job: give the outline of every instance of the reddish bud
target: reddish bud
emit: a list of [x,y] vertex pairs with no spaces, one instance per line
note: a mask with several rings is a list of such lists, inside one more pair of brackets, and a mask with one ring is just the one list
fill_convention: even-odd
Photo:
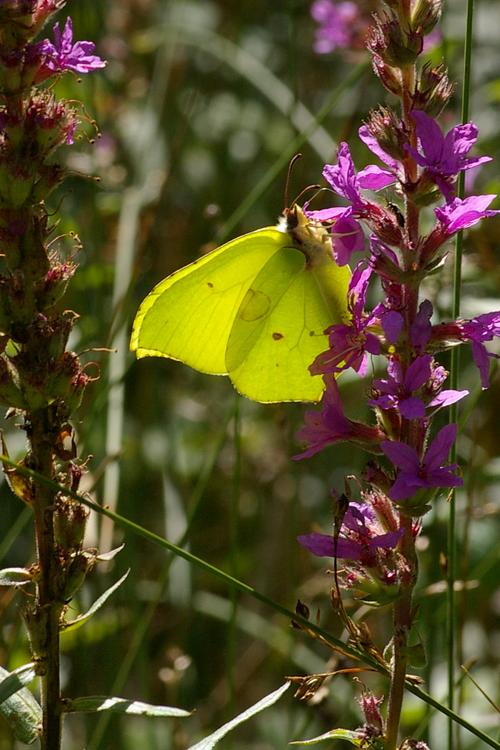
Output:
[[406,158],[407,154],[405,149],[408,139],[404,131],[401,121],[391,109],[386,107],[380,107],[376,110],[372,110],[366,122],[366,125],[371,135],[375,138],[382,149],[391,156],[400,161]]
[[379,239],[391,245],[399,246],[403,241],[402,229],[395,214],[390,210],[382,207],[376,204],[369,203],[364,217],[370,228]]
[[370,28],[367,38],[367,48],[375,55],[379,56],[384,62],[393,67],[400,68],[413,64],[423,48],[423,36],[411,30],[404,31],[400,21],[393,13],[389,12],[375,16],[375,24]]
[[372,62],[373,70],[380,80],[383,86],[397,97],[401,97],[403,92],[401,76],[399,69],[386,64],[379,55],[373,53]]
[[422,110],[433,117],[437,117],[448,102],[452,95],[455,87],[449,80],[446,68],[442,65],[434,67],[427,63],[423,67],[415,88],[415,92],[413,98],[413,109]]

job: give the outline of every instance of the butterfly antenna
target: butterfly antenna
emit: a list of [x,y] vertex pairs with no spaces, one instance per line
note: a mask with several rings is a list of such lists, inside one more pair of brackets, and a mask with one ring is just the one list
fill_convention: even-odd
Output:
[[312,190],[316,191],[311,199],[306,203],[308,204],[322,191],[328,189],[316,184],[308,186],[301,191],[292,203],[294,204],[298,203],[302,196],[308,192],[308,191]]
[[297,161],[302,157],[302,153],[296,153],[292,158],[289,163],[286,181],[285,185],[284,198],[284,210],[286,211],[289,207],[289,188],[291,177],[292,170]]

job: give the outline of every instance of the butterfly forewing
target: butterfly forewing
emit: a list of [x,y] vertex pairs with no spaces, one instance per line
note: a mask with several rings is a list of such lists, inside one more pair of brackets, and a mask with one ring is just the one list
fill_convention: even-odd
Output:
[[287,235],[275,228],[269,227],[242,236],[222,246],[186,267],[179,270],[158,284],[146,298],[139,309],[134,324],[130,348],[136,351],[138,357],[159,356],[179,360],[199,371],[212,374],[227,374],[225,354],[232,325],[243,299],[255,278],[267,263],[288,241]]

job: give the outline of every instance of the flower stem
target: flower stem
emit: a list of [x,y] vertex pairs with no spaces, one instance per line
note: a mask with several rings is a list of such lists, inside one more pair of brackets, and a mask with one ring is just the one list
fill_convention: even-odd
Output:
[[396,750],[398,743],[398,734],[405,687],[405,682],[408,660],[408,640],[412,625],[413,615],[412,595],[417,576],[417,558],[415,552],[411,518],[400,513],[400,526],[405,529],[400,545],[401,552],[407,561],[411,571],[401,595],[394,607],[393,618],[394,631],[392,667],[385,738],[385,750]]
[[[39,665],[41,680],[41,694],[43,718],[43,732],[41,738],[41,750],[60,750],[61,742],[60,665],[59,646],[59,621],[63,605],[54,589],[57,581],[56,568],[57,562],[55,548],[53,520],[53,508],[54,492],[45,485],[37,484],[34,489],[33,498],[35,521],[35,530],[40,574],[36,609],[45,631],[41,636],[43,644],[41,661]],[[53,458],[49,427],[50,421],[50,409],[43,409],[38,412],[28,414],[29,434],[31,461],[38,472],[48,477],[53,478]]]

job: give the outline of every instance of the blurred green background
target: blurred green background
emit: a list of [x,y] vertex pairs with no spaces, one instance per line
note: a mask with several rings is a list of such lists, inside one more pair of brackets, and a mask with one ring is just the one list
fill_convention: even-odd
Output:
[[[332,633],[341,634],[328,602],[332,581],[324,561],[312,559],[295,541],[297,533],[331,529],[330,489],[342,487],[344,474],[359,473],[366,457],[342,445],[298,465],[289,459],[299,449],[294,436],[302,420],[304,405],[260,406],[237,396],[226,379],[199,375],[177,363],[158,359],[135,361],[128,351],[128,336],[137,305],[156,282],[225,239],[275,222],[283,208],[287,164],[297,150],[303,154],[292,175],[290,197],[321,180],[322,164],[334,160],[337,142],[348,139],[359,168],[371,160],[356,131],[371,107],[388,100],[361,51],[319,56],[312,49],[314,27],[307,2],[180,0],[81,0],[68,3],[77,39],[93,39],[109,66],[81,81],[70,77],[56,85],[62,96],[84,101],[85,135],[65,154],[72,176],[50,205],[61,217],[59,234],[76,231],[84,246],[80,252],[67,240],[65,253],[75,253],[79,268],[65,305],[81,315],[71,345],[101,378],[89,387],[77,424],[81,457],[91,456],[86,484],[98,501],[175,542],[189,529],[187,547],[195,554],[239,577],[293,610],[299,597]],[[179,560],[172,562],[164,551],[91,517],[88,544],[104,550],[124,541],[127,546],[113,563],[92,573],[72,609],[84,609],[129,567],[129,579],[88,625],[64,639],[63,678],[65,695],[114,694],[198,710],[190,719],[174,720],[68,718],[64,749],[182,750],[279,685],[285,675],[323,671],[340,666],[325,649],[292,629],[287,621],[246,596],[237,596],[219,581]],[[459,591],[460,658],[493,701],[500,644],[498,575],[499,377],[493,373],[490,390],[481,394],[469,349],[463,348],[461,384],[473,392],[462,408],[463,433],[458,447],[466,486],[457,496],[460,579],[469,582]],[[312,702],[297,702],[291,695],[220,743],[222,748],[284,749],[290,740],[313,736],[338,725],[354,728],[362,723],[350,681],[338,676]],[[442,498],[425,520],[421,541],[420,632],[428,650],[428,666],[421,672],[435,697],[445,697],[445,608],[442,561],[446,536],[446,502]],[[499,3],[483,1],[477,9],[471,113],[481,129],[480,152],[499,157]],[[499,268],[498,220],[490,220],[469,234],[465,242],[463,314],[468,317],[498,308]],[[1,484],[3,566],[23,565],[34,557],[30,514]],[[30,660],[18,611],[24,594],[1,592],[0,662],[10,669]],[[456,0],[445,8],[443,44],[432,52],[433,63],[446,59],[452,79],[462,80],[464,3]],[[446,726],[409,695],[404,716],[406,730],[440,745]],[[459,712],[488,732],[494,731],[496,713],[470,681],[464,680]],[[341,387],[348,415],[363,419],[366,384],[345,375]],[[451,263],[425,288],[443,318],[449,316]],[[386,611],[364,612],[357,605],[349,610],[365,618],[379,645],[387,641],[391,626]],[[474,193],[499,191],[498,161],[475,176]],[[23,434],[9,420],[3,427],[11,454],[22,449]],[[447,129],[459,121],[459,91],[442,120]],[[14,740],[5,724],[0,724],[0,750],[12,749]],[[480,748],[480,744],[464,733],[457,748]],[[310,125],[319,111],[324,115],[321,125]],[[110,347],[111,352],[92,352],[94,347]]]

